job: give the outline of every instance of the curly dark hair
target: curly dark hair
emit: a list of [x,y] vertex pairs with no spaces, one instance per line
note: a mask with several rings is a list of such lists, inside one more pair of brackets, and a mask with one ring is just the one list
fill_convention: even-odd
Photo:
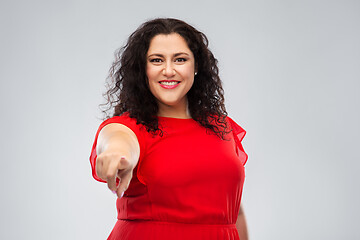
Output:
[[208,39],[203,33],[181,20],[170,18],[157,18],[144,23],[133,33],[129,37],[126,45],[116,51],[115,56],[115,60],[111,66],[107,80],[107,92],[103,94],[108,102],[99,106],[108,106],[103,112],[107,118],[111,117],[106,111],[114,109],[113,116],[118,116],[127,112],[131,118],[135,118],[138,124],[143,124],[148,132],[162,135],[162,131],[157,118],[158,106],[156,99],[149,89],[147,81],[146,68],[146,55],[151,41],[154,36],[161,34],[169,34],[176,33],[183,37],[194,56],[197,73],[192,87],[187,94],[189,111],[193,119],[206,128],[210,130],[222,139],[228,133],[226,119],[227,114],[224,102],[224,93],[218,72],[217,61],[208,47]]

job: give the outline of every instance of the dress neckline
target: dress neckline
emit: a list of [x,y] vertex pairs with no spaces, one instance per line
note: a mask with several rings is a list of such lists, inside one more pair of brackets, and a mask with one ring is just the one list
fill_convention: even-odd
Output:
[[159,119],[163,119],[176,120],[180,120],[178,121],[185,120],[193,120],[193,118],[179,118],[171,117],[157,116]]

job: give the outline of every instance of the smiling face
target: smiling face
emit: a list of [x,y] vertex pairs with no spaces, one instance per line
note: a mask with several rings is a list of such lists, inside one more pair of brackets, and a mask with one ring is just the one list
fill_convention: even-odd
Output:
[[147,54],[146,73],[150,90],[157,100],[159,108],[159,112],[158,115],[163,116],[175,115],[182,116],[187,115],[187,99],[186,95],[192,86],[194,81],[195,69],[195,61],[193,53],[189,48],[185,40],[178,33],[167,34],[169,35],[162,34],[156,35],[150,42],[149,48]]

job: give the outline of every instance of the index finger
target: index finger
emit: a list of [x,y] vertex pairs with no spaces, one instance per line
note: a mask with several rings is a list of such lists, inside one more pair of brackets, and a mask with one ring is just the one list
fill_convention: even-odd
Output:
[[107,170],[106,177],[108,187],[111,191],[115,191],[117,190],[116,181],[117,176],[120,169],[120,161],[112,161],[109,165]]

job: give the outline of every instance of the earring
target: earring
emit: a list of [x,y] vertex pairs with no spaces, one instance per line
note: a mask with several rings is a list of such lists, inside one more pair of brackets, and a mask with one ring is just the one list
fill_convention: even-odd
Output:
[[195,72],[195,77],[197,74],[197,72]]

